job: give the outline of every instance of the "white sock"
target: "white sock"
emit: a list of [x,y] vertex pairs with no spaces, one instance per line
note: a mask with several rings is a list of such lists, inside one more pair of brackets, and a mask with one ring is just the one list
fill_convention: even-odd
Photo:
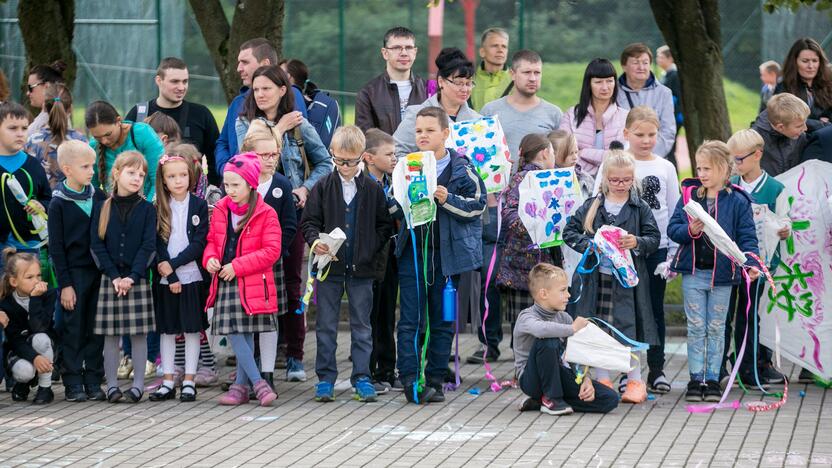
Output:
[[182,388],[181,393],[186,394],[194,394],[194,381],[190,380],[184,380]]
[[50,372],[46,372],[42,373],[38,373],[38,383],[39,387],[41,387],[50,388],[52,384],[52,373]]
[[170,392],[174,387],[174,385],[175,385],[173,380],[163,380],[163,384],[157,390],[158,392],[162,394],[166,394]]
[[185,375],[193,375],[196,373],[199,359],[200,347],[200,337],[199,333],[184,333],[185,341]]
[[[642,380],[641,369],[641,363],[640,359],[637,359],[637,355],[635,352],[631,357],[630,365],[632,369],[627,374],[628,380],[640,381]],[[637,354],[640,355],[640,353]]]
[[263,372],[270,373],[274,373],[277,350],[278,334],[276,330],[275,332],[261,333],[259,335],[261,370]]
[[167,375],[172,375],[174,372],[175,366],[176,336],[172,334],[160,334],[160,348],[162,371]]
[[606,380],[610,380],[610,374],[608,370],[604,369],[597,368],[593,370],[595,374],[595,379],[598,381],[606,379]]

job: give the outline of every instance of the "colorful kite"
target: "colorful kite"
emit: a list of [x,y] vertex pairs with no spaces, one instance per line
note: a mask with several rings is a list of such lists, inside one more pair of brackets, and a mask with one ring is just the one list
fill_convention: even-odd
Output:
[[502,191],[508,183],[511,172],[510,154],[502,128],[497,116],[452,123],[451,128],[451,133],[445,146],[455,149],[460,154],[468,157],[484,182],[488,193],[494,193]]
[[436,161],[432,151],[411,153],[403,158],[399,159],[393,173],[393,194],[403,211],[409,228],[425,224],[435,219],[436,213],[436,204],[433,197],[437,186]]

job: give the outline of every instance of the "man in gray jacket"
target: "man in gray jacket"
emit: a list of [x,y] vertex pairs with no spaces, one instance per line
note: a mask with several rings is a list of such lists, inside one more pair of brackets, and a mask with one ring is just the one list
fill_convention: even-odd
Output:
[[622,52],[620,60],[623,72],[619,78],[619,90],[616,104],[625,109],[629,109],[639,106],[648,106],[656,112],[660,121],[659,135],[653,153],[661,157],[665,157],[674,145],[676,134],[676,122],[674,114],[673,97],[670,89],[659,82],[651,71],[652,57],[652,50],[643,43],[636,43],[626,46]]

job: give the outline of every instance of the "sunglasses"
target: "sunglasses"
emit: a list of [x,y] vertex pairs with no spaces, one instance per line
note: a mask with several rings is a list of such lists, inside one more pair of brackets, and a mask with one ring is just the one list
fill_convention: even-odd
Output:
[[333,157],[332,159],[335,164],[340,166],[353,167],[358,165],[362,160],[361,156],[357,159],[344,159]]
[[37,87],[44,84],[44,82],[37,82],[39,83],[31,84],[27,84],[28,92],[30,93],[34,91]]

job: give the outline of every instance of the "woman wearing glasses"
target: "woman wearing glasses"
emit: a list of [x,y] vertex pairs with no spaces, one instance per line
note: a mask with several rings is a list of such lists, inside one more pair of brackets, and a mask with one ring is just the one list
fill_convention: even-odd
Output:
[[[238,142],[243,142],[252,121],[259,119],[273,127],[282,137],[282,149],[274,170],[289,179],[293,188],[292,192],[298,212],[297,219],[301,217],[309,192],[316,182],[333,170],[330,155],[314,128],[300,113],[294,110],[294,98],[289,77],[278,65],[267,65],[257,69],[252,76],[251,93],[246,97],[240,115],[236,118],[235,127]],[[287,346],[286,355],[287,381],[306,381],[306,375],[302,364],[303,354],[303,345],[306,331],[304,315],[293,312],[299,309],[300,296],[301,271],[305,246],[302,236],[295,235],[291,245],[283,247],[289,254],[285,257],[284,268],[287,290],[288,308],[292,313],[279,316],[279,329]]]
[[50,65],[44,64],[34,66],[30,71],[27,82],[27,96],[31,107],[41,110],[29,126],[27,132],[28,137],[40,131],[48,122],[49,116],[44,107],[45,98],[44,97],[46,85],[50,83],[64,83],[63,73],[67,66],[63,61],[56,61]]

